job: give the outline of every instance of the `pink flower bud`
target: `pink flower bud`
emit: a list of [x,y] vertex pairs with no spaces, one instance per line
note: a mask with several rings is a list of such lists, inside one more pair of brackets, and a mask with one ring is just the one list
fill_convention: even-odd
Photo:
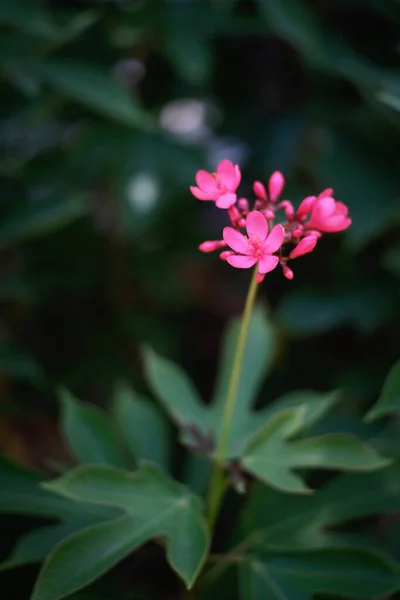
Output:
[[241,216],[236,206],[232,206],[228,208],[228,213],[233,226],[236,227],[238,224],[239,219],[240,221]]
[[296,239],[301,237],[302,236],[304,231],[304,227],[300,224],[294,228],[292,232],[292,237]]
[[271,202],[275,202],[279,197],[283,189],[285,182],[283,175],[280,171],[276,171],[270,176],[268,184],[269,198]]
[[261,273],[257,272],[256,277],[256,282],[258,283],[262,283],[265,277],[265,273]]
[[261,182],[257,181],[255,181],[253,185],[253,190],[255,195],[261,200],[265,202],[267,201],[267,195],[265,187]]
[[241,218],[238,222],[239,229],[240,228],[244,228],[246,225],[246,220],[245,218]]
[[289,220],[293,219],[295,213],[294,208],[291,202],[287,200],[286,200],[282,202],[276,207],[279,209],[283,209],[285,212],[287,219]]
[[213,251],[217,250],[226,246],[226,243],[222,240],[218,241],[206,241],[201,244],[200,245],[198,249],[202,252],[205,253],[213,252]]
[[269,209],[266,209],[262,211],[262,213],[268,221],[269,220],[273,220],[275,217],[275,212]]
[[312,235],[307,235],[300,241],[294,249],[290,253],[288,258],[293,259],[313,251],[317,242],[317,238]]
[[234,251],[227,250],[220,253],[220,258],[223,260],[227,260],[228,257],[236,253],[232,252]]
[[242,212],[247,213],[249,210],[249,203],[247,199],[243,198],[242,198],[238,200],[238,207]]
[[281,263],[283,274],[287,279],[292,280],[294,276],[294,274],[292,270],[284,263]]
[[297,217],[301,219],[306,217],[311,211],[314,205],[317,200],[317,196],[311,196],[304,198],[304,199],[300,204],[298,208],[296,213]]

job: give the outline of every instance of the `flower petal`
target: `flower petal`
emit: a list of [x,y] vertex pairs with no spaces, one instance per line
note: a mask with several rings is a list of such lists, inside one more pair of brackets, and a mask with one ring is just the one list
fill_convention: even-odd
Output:
[[217,207],[222,209],[226,209],[230,207],[234,204],[235,204],[237,197],[235,193],[226,193],[219,197],[216,201],[216,205]]
[[273,270],[277,265],[279,261],[278,257],[274,256],[267,255],[262,257],[259,261],[258,265],[258,269],[259,273],[264,274]]
[[309,225],[318,228],[320,228],[321,223],[323,223],[331,216],[332,216],[335,210],[335,201],[332,197],[327,197],[316,201],[313,208]]
[[318,195],[318,199],[321,199],[325,197],[333,197],[334,190],[332,189],[334,188],[328,188],[324,190]]
[[214,194],[216,189],[216,182],[214,177],[208,172],[204,170],[199,170],[196,175],[196,181],[197,185],[204,193],[209,194]]
[[226,261],[232,266],[236,268],[240,268],[243,269],[252,267],[257,261],[257,258],[253,256],[233,255],[229,256],[227,256]]
[[263,252],[266,254],[271,254],[275,252],[280,248],[283,243],[285,235],[285,231],[282,225],[279,224],[274,226],[267,238],[263,246]]
[[317,238],[313,235],[309,235],[304,237],[290,253],[288,258],[292,259],[313,251],[317,242]]
[[348,213],[348,207],[343,203],[339,201],[337,201],[335,207],[335,216],[340,215],[344,217],[347,217]]
[[238,165],[235,165],[235,171],[237,187],[240,183],[241,179],[241,173],[240,169]]
[[324,231],[333,233],[342,231],[346,229],[351,225],[352,221],[350,218],[344,217],[339,215],[337,216],[331,217],[327,223]]
[[302,202],[300,204],[297,210],[297,216],[300,218],[307,216],[311,211],[313,207],[317,200],[317,196],[309,196],[305,198],[304,198]]
[[246,224],[246,229],[249,237],[253,234],[258,234],[259,238],[261,242],[265,240],[268,234],[268,226],[265,217],[258,211],[252,211],[247,215]]
[[190,190],[191,192],[197,199],[202,200],[210,200],[209,195],[204,193],[203,191],[198,188],[194,186],[190,186]]
[[226,187],[226,189],[232,192],[235,192],[240,182],[240,176],[238,180],[237,170],[231,161],[227,160],[223,160],[218,164],[217,168],[217,172],[221,179],[221,183]]
[[241,233],[230,227],[225,227],[223,231],[223,238],[226,243],[234,250],[239,253],[247,255],[249,252],[249,244],[247,239]]

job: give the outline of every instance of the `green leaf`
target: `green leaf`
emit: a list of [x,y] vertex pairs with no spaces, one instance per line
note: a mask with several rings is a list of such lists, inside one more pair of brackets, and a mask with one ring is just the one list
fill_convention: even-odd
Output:
[[201,85],[207,82],[211,72],[212,62],[212,55],[208,43],[203,39],[193,36],[191,30],[180,28],[171,30],[164,40],[163,49],[165,54],[177,72],[187,81],[195,85]]
[[381,393],[376,403],[366,415],[366,420],[370,421],[393,414],[400,413],[400,361],[399,359],[391,369],[386,379]]
[[138,395],[126,384],[120,384],[117,389],[114,398],[113,411],[117,426],[122,433],[130,450],[135,457],[149,460],[157,464],[168,472],[171,461],[171,435],[168,425],[156,406],[149,400]]
[[50,84],[61,92],[94,110],[104,116],[110,117],[126,125],[130,125],[146,130],[152,127],[152,119],[134,100],[127,90],[107,73],[102,71],[98,66],[76,62],[49,61],[41,66],[42,72]]
[[0,570],[4,570],[24,565],[38,562],[45,558],[53,549],[57,544],[70,535],[82,529],[90,524],[90,521],[75,521],[62,523],[33,530],[20,538],[13,549],[12,553],[5,562],[0,565]]
[[202,512],[202,502],[183,486],[165,476],[159,468],[149,463],[143,463],[137,472],[130,473],[106,466],[82,466],[66,474],[62,478],[46,484],[46,488],[70,499],[123,509],[125,514],[116,519],[90,527],[68,538],[57,546],[44,565],[38,579],[31,600],[57,600],[81,588],[100,576],[128,554],[150,539],[157,537],[165,538],[167,558],[172,567],[183,579],[188,587],[192,586],[204,562],[210,540]]
[[336,469],[369,471],[387,465],[389,461],[380,457],[372,448],[361,442],[356,438],[341,434],[334,434],[293,441],[288,439],[299,429],[304,407],[281,411],[269,419],[265,427],[250,443],[245,450],[242,462],[243,466],[253,475],[268,484],[281,490],[294,493],[304,493],[310,491],[301,478],[293,473],[293,469],[306,468]]
[[147,378],[155,394],[160,401],[167,412],[180,427],[185,428],[193,424],[206,435],[208,431],[208,426],[205,408],[197,391],[185,372],[176,365],[166,359],[162,358],[150,349],[146,349],[143,353]]
[[4,347],[0,346],[0,369],[18,379],[39,383],[41,383],[44,379],[44,373],[40,366],[36,361],[34,357],[19,350],[8,346]]
[[396,513],[400,508],[400,465],[395,463],[390,467],[373,472],[360,474],[352,473],[338,476],[311,495],[299,496],[295,497],[260,484],[255,487],[249,501],[242,527],[242,535],[252,535],[255,531],[260,543],[283,548],[307,548],[324,546],[326,542],[325,528],[332,528],[351,520],[379,513]]
[[377,87],[381,81],[381,73],[379,69],[362,55],[353,50],[351,46],[346,44],[340,36],[333,35],[321,26],[321,21],[305,0],[287,0],[283,3],[279,0],[258,0],[259,10],[267,26],[276,34],[285,39],[297,49],[312,67],[338,75],[360,86]]
[[45,10],[39,3],[33,3],[28,0],[2,0],[0,4],[0,23],[13,26],[22,31],[29,34],[53,41],[57,40],[60,35],[60,30],[52,18],[50,12]]
[[363,287],[359,289],[338,291],[334,293],[323,293],[317,288],[295,290],[284,297],[277,310],[277,317],[285,331],[297,336],[303,336],[318,335],[344,325],[349,324],[362,331],[370,332],[375,330],[378,325],[386,320],[395,309],[392,293],[384,287]]
[[62,404],[61,426],[63,434],[76,457],[83,463],[102,463],[118,467],[125,467],[129,466],[116,431],[105,412],[94,406],[78,401],[66,389],[60,389],[60,396]]
[[[398,187],[397,176],[382,153],[368,146],[357,143],[352,138],[331,132],[327,149],[324,153],[320,153],[314,167],[316,175],[321,178],[321,184],[335,181],[335,195],[349,207],[349,212],[352,218],[352,225],[344,234],[347,243],[357,251],[386,231],[387,227],[396,216],[398,209]],[[360,310],[371,310],[371,300],[358,303]]]
[[[168,412],[180,427],[184,427],[193,424],[205,435],[211,432],[218,441],[221,426],[222,416],[232,368],[240,323],[240,319],[235,319],[229,325],[222,344],[222,353],[212,406],[206,406],[201,400],[197,392],[185,373],[180,368],[161,358],[151,351],[146,351],[144,356],[147,374],[151,387]],[[237,399],[233,415],[228,450],[228,456],[233,457],[239,456],[249,438],[264,424],[259,415],[251,410],[275,354],[276,344],[275,333],[262,307],[257,307],[252,314],[244,353],[241,373],[238,384]]]
[[59,518],[68,522],[94,517],[99,519],[110,518],[115,515],[115,511],[82,503],[72,502],[48,492],[40,486],[45,478],[42,473],[36,472],[14,463],[0,456],[0,512],[7,514],[24,514],[38,516]]
[[14,215],[3,221],[0,227],[0,245],[18,244],[27,240],[38,237],[60,228],[64,227],[79,218],[87,214],[88,209],[82,196],[66,196],[61,195],[61,198],[52,198],[29,204],[23,210],[14,212]]
[[285,4],[277,0],[258,0],[258,4],[260,12],[269,27],[274,31],[294,45],[298,50],[313,60],[324,54],[324,38],[317,19],[315,15],[302,0],[286,0]]
[[11,514],[28,514],[38,516],[58,516],[64,513],[64,509],[68,512],[70,503],[66,502],[64,499],[58,498],[41,488],[39,484],[43,481],[44,476],[38,472],[32,471],[20,465],[13,463],[5,458],[0,456],[0,512]]
[[300,409],[296,419],[296,434],[310,428],[327,414],[330,410],[340,399],[340,392],[322,393],[309,390],[299,390],[287,394],[277,399],[269,406],[268,406],[257,415],[263,428],[269,418],[285,409],[296,408]]
[[315,593],[324,593],[347,597],[373,598],[389,594],[399,588],[399,568],[386,556],[364,549],[337,548],[339,549],[322,549],[299,553],[270,554],[265,552],[250,556],[240,568],[241,581],[240,590],[240,600],[260,600],[266,598],[280,600],[294,600],[306,598]]

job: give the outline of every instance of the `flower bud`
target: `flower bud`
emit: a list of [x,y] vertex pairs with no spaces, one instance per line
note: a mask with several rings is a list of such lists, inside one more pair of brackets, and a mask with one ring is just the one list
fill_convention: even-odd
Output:
[[213,252],[213,251],[217,250],[226,246],[226,243],[222,240],[218,240],[220,241],[206,241],[201,244],[200,245],[198,249],[202,252],[205,253]]
[[285,182],[283,175],[280,171],[275,171],[269,179],[268,187],[269,195],[269,200],[274,203],[279,197],[283,189]]
[[281,263],[283,274],[287,279],[292,280],[294,276],[294,274],[292,270],[284,263]]
[[255,181],[253,185],[253,189],[254,193],[257,197],[258,198],[264,202],[268,201],[267,200],[267,193],[264,185],[259,181]]

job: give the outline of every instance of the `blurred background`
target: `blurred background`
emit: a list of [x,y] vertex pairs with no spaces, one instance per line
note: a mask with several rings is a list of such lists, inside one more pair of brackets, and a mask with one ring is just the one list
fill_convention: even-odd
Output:
[[149,344],[187,369],[206,400],[212,389],[222,331],[229,317],[241,312],[250,274],[232,269],[215,255],[202,255],[196,248],[204,239],[218,239],[227,217],[212,204],[195,200],[188,190],[199,167],[212,170],[223,157],[240,164],[243,175],[241,193],[250,195],[253,179],[266,180],[275,168],[286,176],[285,196],[298,203],[303,197],[333,186],[336,198],[348,204],[354,224],[346,233],[323,238],[315,253],[294,263],[295,279],[289,283],[278,270],[267,277],[260,292],[280,336],[280,351],[262,399],[263,403],[292,388],[330,389],[343,386],[347,400],[342,410],[349,422],[376,398],[387,371],[400,354],[399,286],[400,282],[400,5],[398,0],[74,0],[0,0],[0,180],[0,448],[7,456],[38,468],[69,458],[57,430],[56,386],[63,385],[85,400],[106,406],[116,381],[127,378],[138,391],[147,391],[140,362],[140,345]]

